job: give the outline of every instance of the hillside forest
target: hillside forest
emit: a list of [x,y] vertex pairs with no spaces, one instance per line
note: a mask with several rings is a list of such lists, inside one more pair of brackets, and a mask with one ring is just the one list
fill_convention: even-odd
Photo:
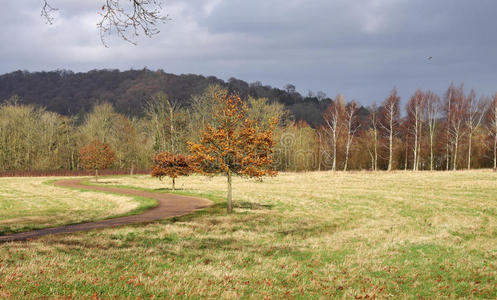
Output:
[[266,130],[274,117],[279,121],[274,132],[276,144],[274,151],[275,169],[282,171],[340,170],[449,170],[497,167],[497,94],[492,97],[477,97],[475,90],[465,91],[463,86],[451,84],[442,96],[429,91],[418,90],[408,99],[402,102],[395,89],[380,102],[367,108],[338,94],[333,100],[321,92],[310,92],[305,97],[299,94],[291,84],[280,90],[257,82],[250,84],[233,78],[225,82],[217,78],[194,75],[176,75],[146,70],[124,72],[109,70],[75,73],[66,71],[30,73],[19,71],[0,76],[0,157],[0,171],[67,170],[78,170],[82,168],[79,157],[81,148],[96,140],[109,144],[115,152],[116,159],[111,169],[131,171],[151,169],[153,155],[166,151],[178,154],[188,154],[187,141],[197,142],[207,125],[216,126],[214,94],[238,94],[248,105],[247,118],[255,120],[259,130]]

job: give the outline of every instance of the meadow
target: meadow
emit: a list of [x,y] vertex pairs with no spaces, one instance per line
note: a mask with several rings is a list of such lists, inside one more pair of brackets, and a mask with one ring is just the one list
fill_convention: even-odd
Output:
[[[144,225],[137,225],[72,234],[42,237],[31,241],[0,244],[0,297],[27,298],[57,297],[98,298],[128,297],[133,298],[278,298],[315,299],[338,298],[497,298],[497,173],[484,170],[452,172],[334,172],[282,173],[275,177],[261,180],[236,178],[233,184],[234,189],[235,213],[227,216],[225,201],[226,178],[222,177],[191,176],[178,179],[175,193],[199,196],[213,200],[216,205],[193,214]],[[79,191],[53,187],[42,178],[0,179],[0,223],[5,233],[33,226],[33,219],[52,219],[43,224],[68,223],[122,213],[136,208],[136,199],[121,196]],[[160,193],[170,192],[170,182],[141,175],[102,178],[98,184],[150,190]],[[52,216],[64,213],[68,206],[78,212],[66,214],[65,219]],[[29,194],[16,184],[33,186]]]
[[91,221],[124,215],[142,210],[157,204],[153,201],[118,195],[106,194],[88,191],[82,191],[58,188],[51,185],[53,178],[35,177],[33,178],[0,178],[0,235],[30,230]]

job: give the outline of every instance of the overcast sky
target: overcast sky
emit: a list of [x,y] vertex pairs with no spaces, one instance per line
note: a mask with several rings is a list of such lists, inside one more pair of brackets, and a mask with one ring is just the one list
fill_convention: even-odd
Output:
[[148,68],[153,70],[160,69],[175,74],[190,73],[216,76],[225,80],[234,77],[250,82],[258,81],[280,88],[292,82],[301,93],[321,90],[333,97],[340,92],[349,100],[355,99],[364,105],[382,101],[393,87],[397,87],[404,101],[418,88],[429,89],[442,94],[451,81],[465,84],[466,89],[475,88],[479,95],[490,95],[497,91],[497,0],[249,0],[164,0],[164,10],[171,20],[160,26],[161,33],[151,39],[141,36],[136,47],[116,38],[108,38],[109,48],[105,48],[101,43],[96,25],[99,20],[98,12],[104,0],[50,0],[52,5],[59,8],[54,25],[48,26],[40,15],[42,0],[6,0],[0,11],[0,74],[22,69],[32,71],[63,69],[78,71],[107,68],[117,68],[122,70]]

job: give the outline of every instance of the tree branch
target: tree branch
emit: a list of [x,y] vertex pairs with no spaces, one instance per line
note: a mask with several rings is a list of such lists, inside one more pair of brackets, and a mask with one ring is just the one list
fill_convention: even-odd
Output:
[[[105,47],[108,47],[105,36],[115,33],[124,40],[136,46],[136,37],[143,33],[148,37],[152,37],[160,32],[157,25],[166,21],[168,16],[162,14],[162,0],[127,0],[129,5],[123,4],[123,0],[104,0],[104,3],[99,14],[102,18],[97,24],[97,26],[102,43]],[[43,6],[41,10],[41,15],[46,19],[47,23],[51,25],[55,19],[53,13],[58,10],[49,4],[47,0],[43,0]]]

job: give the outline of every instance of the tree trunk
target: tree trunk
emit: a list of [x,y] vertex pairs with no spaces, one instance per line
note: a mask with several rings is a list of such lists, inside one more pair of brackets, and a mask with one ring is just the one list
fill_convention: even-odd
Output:
[[457,168],[457,160],[458,144],[458,137],[456,137],[454,145],[454,150],[453,167],[454,172]]
[[378,159],[377,150],[377,132],[375,127],[374,134],[374,171],[377,171],[377,163]]
[[421,135],[419,139],[420,141],[418,143],[418,149],[417,153],[418,153],[417,157],[417,161],[416,170],[419,170],[420,161],[421,151]]
[[98,169],[95,169],[95,181],[98,182]]
[[433,134],[430,133],[430,170],[433,171]]
[[468,150],[468,162],[467,169],[469,170],[471,167],[471,159],[472,137],[472,132],[469,133]]
[[494,172],[497,171],[497,132],[495,133],[494,142]]
[[449,143],[447,143],[446,152],[446,171],[448,171],[450,167],[449,154]]
[[227,175],[227,183],[228,187],[227,196],[227,213],[232,213],[233,210],[232,205],[232,175],[231,170],[228,170]]
[[319,173],[321,171],[322,157],[322,140],[321,135],[318,130],[319,139],[319,143],[318,156],[318,169]]
[[172,189],[174,192],[175,188],[175,178],[172,178]]
[[[417,162],[417,138],[415,138],[415,144],[413,154],[413,171],[417,171],[417,164],[416,166]],[[407,152],[406,153],[407,155]]]
[[171,135],[170,133],[171,139],[171,151],[174,155],[175,152],[174,133],[174,115],[173,108],[170,103],[170,129]]
[[390,116],[389,139],[389,156],[388,169],[386,170],[391,171],[392,169],[393,149],[393,116],[391,112]]
[[450,134],[451,114],[451,106],[452,94],[452,90],[449,89],[448,103],[447,118],[446,116],[447,121],[446,138],[447,138],[446,157],[446,170],[449,171],[450,167],[450,159],[449,155],[450,139],[449,141]]
[[334,137],[333,154],[332,171],[335,171],[336,169],[336,160],[337,150],[336,141],[337,143],[336,133],[334,133]]
[[374,158],[372,153],[369,149],[368,147],[368,152],[370,156],[371,167],[371,171],[374,171]]
[[342,170],[347,171],[348,164],[349,154],[349,150],[350,146],[348,144],[346,150],[346,156],[345,158],[344,169]]

